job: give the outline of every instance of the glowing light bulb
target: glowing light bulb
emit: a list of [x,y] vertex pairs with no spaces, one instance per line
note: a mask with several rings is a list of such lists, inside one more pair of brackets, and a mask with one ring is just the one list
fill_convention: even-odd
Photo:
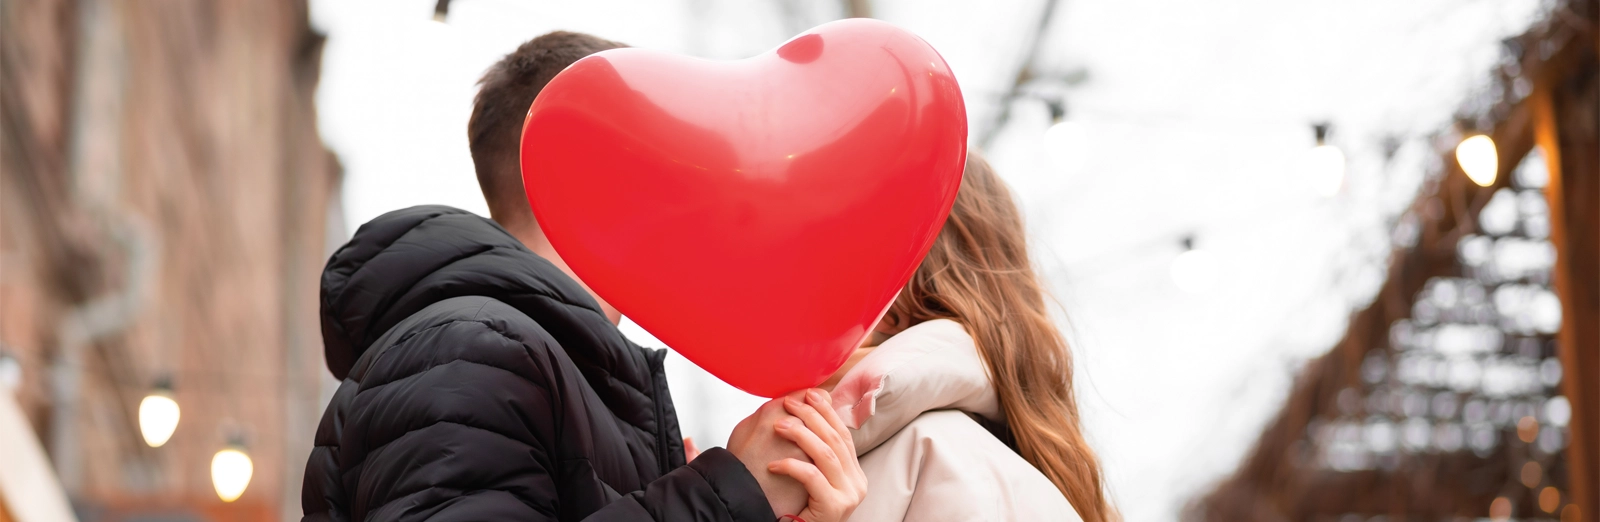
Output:
[[1190,248],[1177,256],[1172,262],[1170,269],[1171,276],[1175,284],[1182,291],[1193,294],[1203,293],[1212,289],[1217,281],[1220,268],[1219,263],[1211,252],[1195,248]]
[[220,450],[214,455],[211,465],[212,478],[214,487],[220,499],[225,502],[232,502],[240,498],[248,486],[253,473],[253,463],[249,456],[240,448],[236,446]]
[[1329,197],[1337,195],[1341,190],[1345,176],[1346,158],[1339,148],[1331,145],[1323,144],[1313,148],[1306,153],[1305,162],[1305,170],[1311,185],[1319,195]]
[[139,408],[139,425],[141,433],[146,444],[152,447],[160,447],[170,440],[180,420],[180,409],[178,404],[171,395],[170,389],[158,387],[142,399]]
[[1071,121],[1058,121],[1050,126],[1045,132],[1043,140],[1046,151],[1053,164],[1060,168],[1075,169],[1083,165],[1087,151],[1088,131],[1082,123]]
[[1480,186],[1487,187],[1493,185],[1498,175],[1498,156],[1495,143],[1491,138],[1485,135],[1476,135],[1463,140],[1456,149],[1456,157],[1463,171],[1472,181]]

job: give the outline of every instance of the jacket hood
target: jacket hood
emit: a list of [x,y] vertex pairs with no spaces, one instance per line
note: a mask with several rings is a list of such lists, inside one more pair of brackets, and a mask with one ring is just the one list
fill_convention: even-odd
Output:
[[384,214],[359,228],[350,241],[330,256],[321,280],[321,323],[326,361],[331,372],[341,381],[368,347],[398,322],[434,303],[452,297],[474,295],[495,298],[515,306],[519,297],[537,296],[555,300],[602,315],[595,300],[573,280],[549,262],[535,254],[496,223],[466,211],[444,206],[417,206]]
[[962,325],[946,318],[917,324],[888,339],[861,359],[841,380],[831,393],[835,409],[850,428],[858,453],[863,454],[877,447],[923,413],[931,410],[952,409],[976,415],[991,423],[1003,425],[1004,419],[999,402],[973,340]]

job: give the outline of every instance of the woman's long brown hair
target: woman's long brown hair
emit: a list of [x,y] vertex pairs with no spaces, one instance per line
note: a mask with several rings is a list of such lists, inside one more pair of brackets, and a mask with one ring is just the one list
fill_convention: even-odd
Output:
[[885,324],[896,330],[932,319],[946,318],[961,323],[972,336],[986,366],[1020,455],[1052,481],[1086,522],[1110,522],[1118,517],[1104,495],[1099,460],[1082,435],[1072,383],[1072,358],[1065,339],[1050,318],[1044,293],[1029,258],[1022,219],[1007,187],[982,157],[970,151],[960,187],[950,215],[925,259],[885,316]]

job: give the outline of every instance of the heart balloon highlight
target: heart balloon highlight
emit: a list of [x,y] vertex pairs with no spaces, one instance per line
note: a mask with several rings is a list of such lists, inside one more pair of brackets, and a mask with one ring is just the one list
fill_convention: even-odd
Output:
[[767,53],[738,61],[713,61],[637,49],[613,49],[580,60],[556,76],[541,92],[527,114],[521,145],[521,165],[531,207],[554,247],[582,280],[624,314],[701,367],[738,388],[767,398],[818,384],[834,372],[866,336],[926,253],[949,211],[960,182],[968,138],[964,106],[955,78],[941,57],[921,38],[884,22],[854,18],[822,25]]

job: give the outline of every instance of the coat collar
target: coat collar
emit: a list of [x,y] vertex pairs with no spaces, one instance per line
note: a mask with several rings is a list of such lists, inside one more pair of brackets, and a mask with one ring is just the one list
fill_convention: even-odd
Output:
[[576,311],[603,315],[597,303],[579,285],[552,264],[530,251],[496,223],[462,210],[444,206],[420,206],[389,212],[360,227],[350,240],[330,257],[321,281],[321,315],[326,357],[331,371],[340,379],[373,341],[404,318],[440,300],[461,295],[478,295],[501,298],[520,293],[541,295],[569,305]]
[[991,423],[1004,424],[1004,418],[999,402],[973,340],[961,324],[945,319],[938,319],[915,325],[887,340],[867,355],[842,378],[832,393],[833,405],[850,427],[858,453],[865,453],[878,446],[924,412],[943,409],[954,409],[976,415]]

